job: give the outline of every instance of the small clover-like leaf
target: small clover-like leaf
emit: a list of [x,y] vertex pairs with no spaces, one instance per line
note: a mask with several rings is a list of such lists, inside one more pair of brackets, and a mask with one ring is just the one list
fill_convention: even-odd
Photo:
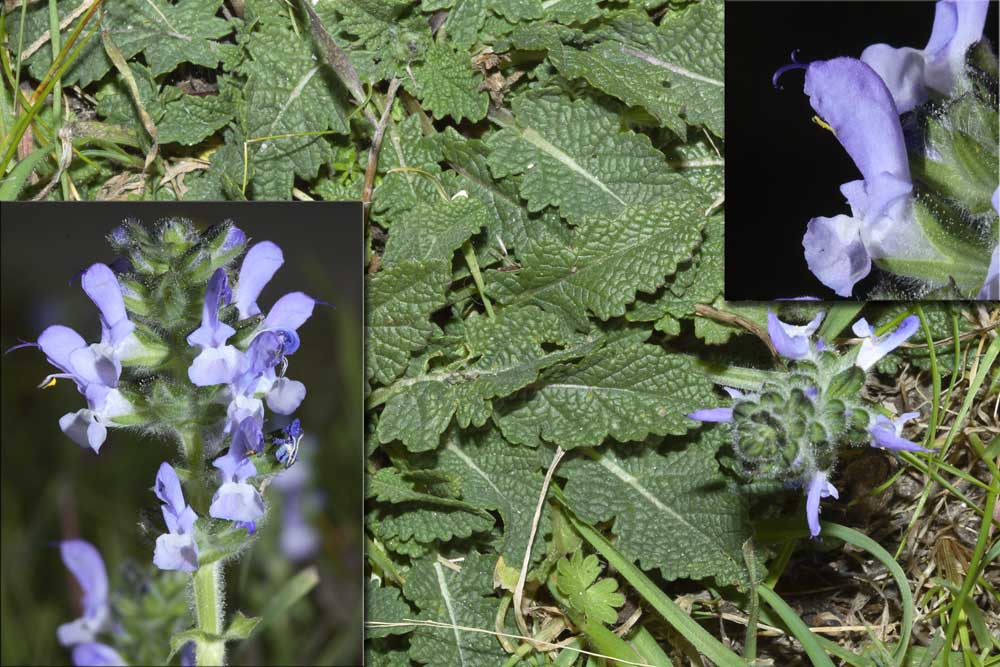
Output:
[[591,554],[584,558],[582,552],[578,551],[568,558],[562,558],[557,565],[557,586],[560,592],[567,597],[567,601],[574,610],[585,615],[589,619],[611,625],[618,619],[616,609],[625,603],[625,597],[618,591],[618,582],[612,578],[599,578],[602,568],[598,556]]

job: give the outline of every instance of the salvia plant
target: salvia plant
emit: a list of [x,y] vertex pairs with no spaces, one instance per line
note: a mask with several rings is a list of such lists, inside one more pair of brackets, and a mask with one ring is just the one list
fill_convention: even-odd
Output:
[[929,40],[923,49],[875,44],[866,48],[858,59],[850,57],[785,65],[775,71],[774,84],[790,69],[805,69],[805,91],[812,107],[848,153],[863,177],[839,186],[852,213],[810,219],[802,241],[808,266],[820,281],[841,296],[853,296],[855,284],[867,276],[875,266],[893,277],[897,292],[920,298],[1000,299],[1000,152],[998,129],[998,60],[989,43],[982,38],[989,2],[985,0],[938,1]]
[[73,442],[99,453],[112,429],[127,429],[173,446],[150,479],[163,519],[149,560],[165,577],[166,587],[182,581],[189,590],[193,615],[184,604],[148,652],[136,652],[134,637],[110,601],[107,569],[97,548],[82,539],[61,542],[61,556],[83,590],[83,617],[59,627],[58,642],[70,648],[76,665],[143,664],[152,654],[158,662],[184,648],[189,664],[223,664],[226,642],[247,638],[259,620],[236,613],[225,622],[222,568],[251,546],[258,527],[267,519],[267,507],[262,492],[271,479],[296,462],[303,431],[300,421],[291,417],[307,394],[304,385],[286,375],[290,358],[300,346],[298,330],[310,317],[317,301],[303,292],[290,292],[262,310],[257,297],[284,261],[282,250],[270,240],[247,245],[246,235],[229,221],[202,233],[184,219],[166,219],[152,230],[132,220],[115,229],[107,238],[119,257],[113,268],[98,262],[81,273],[80,284],[99,312],[101,339],[91,344],[71,328],[58,324],[47,327],[35,341],[17,347],[37,347],[57,371],[44,378],[41,387],[64,380],[75,384],[86,406],[61,417],[59,427]]
[[863,317],[854,324],[853,332],[865,340],[846,354],[840,355],[821,340],[812,341],[811,337],[821,324],[824,314],[820,312],[807,326],[788,325],[768,311],[768,333],[778,353],[791,362],[789,370],[764,381],[758,392],[746,393],[734,388],[725,388],[734,401],[732,407],[705,409],[691,413],[690,417],[699,421],[731,423],[732,449],[745,465],[747,474],[758,478],[780,480],[805,489],[807,520],[813,538],[820,533],[820,498],[839,495],[829,480],[841,445],[864,444],[888,449],[920,452],[929,450],[900,436],[903,423],[920,413],[907,413],[896,419],[889,419],[873,404],[860,398],[867,372],[881,359],[916,332],[920,322],[916,316],[908,316],[891,332],[880,337]]
[[[366,659],[379,667],[486,667],[710,664],[737,667],[772,657],[755,630],[762,621],[787,632],[774,663],[832,665],[830,656],[867,667],[959,659],[958,645],[981,664],[995,647],[986,628],[980,576],[992,553],[987,540],[996,488],[945,460],[946,450],[976,444],[964,428],[997,393],[995,314],[986,304],[773,304],[736,304],[723,300],[725,123],[724,12],[723,0],[238,0],[115,0],[79,16],[65,3],[23,3],[6,17],[8,46],[20,11],[26,48],[10,47],[12,71],[32,94],[1,97],[9,138],[1,196],[55,199],[362,199],[366,213]],[[995,79],[980,25],[946,50],[956,87],[942,90],[932,80],[917,108],[902,112],[880,75],[870,104],[874,131],[840,108],[841,91],[817,110],[858,164],[863,178],[850,192],[896,240],[897,220],[915,231],[943,228],[938,263],[884,262],[878,247],[866,245],[865,211],[854,211],[849,221],[812,224],[853,253],[830,261],[840,291],[870,261],[945,294],[975,297],[984,286],[997,218],[989,201],[998,183],[980,174],[997,144],[953,130],[972,127],[995,132]],[[912,522],[929,520],[934,489],[946,488],[987,537],[976,543],[963,580],[935,584],[932,607],[919,620],[930,648],[911,642],[918,605],[901,564],[881,546],[913,535],[900,513],[878,512],[886,532],[872,538],[829,519],[855,518],[852,501],[870,497],[844,479],[858,454],[928,480]],[[237,448],[198,470],[174,460],[181,494],[164,485],[160,502],[176,521],[163,527],[164,546],[184,544],[189,505],[200,569],[217,550],[210,539],[247,539],[246,520],[213,519],[209,510],[222,486],[245,493],[292,434],[266,435],[261,450],[236,424],[220,442],[228,406],[214,405],[215,445]],[[779,593],[789,570],[840,556],[845,542],[860,550],[837,562],[888,568],[899,597],[880,588],[878,612],[891,618],[849,648],[815,635]],[[196,387],[186,372],[201,354],[206,376],[231,366],[227,344],[249,356],[248,326],[230,304],[215,321],[195,313],[179,336],[201,331],[170,391],[239,393],[239,387]],[[920,378],[919,419],[884,396],[886,385]],[[832,61],[811,64],[810,83],[847,67]],[[241,481],[240,446],[259,472]],[[198,309],[215,269],[201,271]],[[119,388],[131,406],[158,404]],[[975,461],[990,466],[997,452],[984,446]],[[908,137],[930,142],[920,162]],[[836,582],[885,580],[867,571]],[[233,494],[234,505],[252,509],[255,497]],[[911,63],[936,49],[903,51]],[[50,90],[72,104],[46,102]],[[43,40],[53,24],[60,44]]]

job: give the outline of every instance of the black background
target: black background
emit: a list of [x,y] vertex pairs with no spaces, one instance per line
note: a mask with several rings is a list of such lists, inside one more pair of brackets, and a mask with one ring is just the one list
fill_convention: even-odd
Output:
[[[798,49],[797,59],[804,63],[841,56],[859,57],[864,48],[875,43],[923,48],[930,36],[935,6],[933,2],[753,2],[731,1],[726,3],[726,129],[727,133],[726,180],[726,298],[730,300],[762,300],[809,295],[829,299],[839,298],[808,271],[801,241],[808,221],[814,217],[851,213],[838,186],[861,177],[854,164],[832,134],[811,121],[815,114],[802,90],[804,71],[787,71],[781,78],[782,91],[771,86],[773,71],[790,61],[791,50]],[[991,2],[984,35],[997,44],[997,2]],[[871,275],[855,287],[855,294],[864,294],[876,279]]]

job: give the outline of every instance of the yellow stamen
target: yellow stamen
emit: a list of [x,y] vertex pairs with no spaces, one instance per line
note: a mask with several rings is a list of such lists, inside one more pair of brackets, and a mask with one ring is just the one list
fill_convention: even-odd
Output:
[[56,385],[57,380],[54,376],[50,381],[41,387],[43,389],[52,387]]
[[824,129],[828,130],[836,136],[835,130],[827,123],[823,119],[816,115],[812,116],[812,121]]

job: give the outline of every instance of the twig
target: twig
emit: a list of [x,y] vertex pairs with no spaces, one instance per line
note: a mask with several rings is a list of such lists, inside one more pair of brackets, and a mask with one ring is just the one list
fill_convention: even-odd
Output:
[[549,466],[540,491],[532,523],[518,580],[513,595],[514,612],[517,624],[522,633],[526,636],[530,634],[522,611],[523,593],[531,558],[531,552],[549,487],[556,468],[566,452],[561,447],[557,447],[552,460]]
[[390,116],[393,103],[401,81],[395,78],[390,81],[381,118],[377,122],[369,152],[368,160],[365,171],[363,191],[361,199],[363,206],[363,211],[366,224],[374,185],[374,181],[377,170],[378,158],[383,138]]
[[331,37],[325,27],[308,0],[303,0],[299,2],[308,14],[313,37],[321,48],[326,61],[334,70],[341,82],[345,85],[366,118],[374,127],[379,123],[375,116],[366,106],[367,99],[360,79],[353,65],[343,51]]
[[758,337],[768,348],[775,358],[779,356],[771,340],[766,331],[754,322],[740,315],[720,310],[706,304],[695,304],[695,311],[698,315],[726,324],[743,328],[749,331]]
[[61,143],[61,153],[58,162],[58,168],[46,186],[36,195],[31,199],[35,201],[43,200],[60,180],[65,171],[69,166],[72,160],[72,135],[69,129],[65,126],[59,129],[58,136]]
[[143,126],[150,137],[151,143],[145,159],[143,171],[146,172],[155,159],[158,151],[157,130],[156,125],[146,109],[135,78],[121,51],[113,41],[109,32],[101,27],[101,37],[106,54],[120,74],[128,89]]

